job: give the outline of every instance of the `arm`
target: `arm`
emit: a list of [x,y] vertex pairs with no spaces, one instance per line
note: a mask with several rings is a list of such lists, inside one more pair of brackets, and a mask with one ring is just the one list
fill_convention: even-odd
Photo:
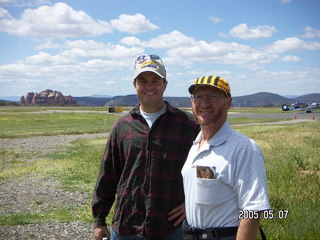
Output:
[[102,226],[100,227],[96,227],[94,230],[94,236],[96,240],[102,240],[103,237],[108,237],[106,238],[110,239],[110,234],[106,226]]
[[105,220],[108,215],[111,208],[115,199],[116,191],[117,184],[119,180],[118,174],[115,166],[117,161],[115,161],[117,154],[117,149],[116,145],[112,140],[114,136],[111,134],[107,143],[105,149],[102,160],[99,174],[93,195],[92,204],[92,211],[94,219],[94,228],[101,228],[107,224]]
[[237,240],[254,240],[257,238],[257,234],[259,227],[259,219],[241,219],[240,222],[237,234]]
[[185,203],[182,203],[182,204],[170,211],[169,214],[168,220],[170,221],[174,219],[179,218],[175,221],[174,225],[175,227],[181,224],[183,220],[184,220],[186,216],[185,211]]

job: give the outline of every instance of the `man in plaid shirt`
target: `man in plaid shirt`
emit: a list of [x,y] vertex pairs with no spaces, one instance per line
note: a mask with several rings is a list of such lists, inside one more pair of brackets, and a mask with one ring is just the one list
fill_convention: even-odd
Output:
[[[138,57],[135,64],[134,77],[134,84],[140,103],[132,110],[116,122],[109,137],[102,160],[100,172],[93,196],[92,210],[95,221],[95,239],[100,240],[104,237],[115,239],[168,239],[175,240],[182,239],[181,222],[185,218],[184,197],[182,177],[180,173],[185,161],[192,143],[199,131],[199,127],[195,122],[191,114],[175,108],[163,100],[163,94],[167,86],[166,71],[161,59],[156,55],[144,55]],[[113,204],[116,199],[112,224],[111,235],[106,226],[106,218]]]

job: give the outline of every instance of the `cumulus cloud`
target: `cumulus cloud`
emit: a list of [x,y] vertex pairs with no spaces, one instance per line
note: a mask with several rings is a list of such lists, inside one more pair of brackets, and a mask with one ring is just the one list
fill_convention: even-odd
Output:
[[287,62],[299,62],[302,60],[297,56],[295,56],[287,55],[283,57],[282,60],[282,61]]
[[279,3],[285,4],[289,3],[293,0],[278,0],[281,2]]
[[128,33],[133,34],[142,33],[140,32],[145,32],[158,29],[159,27],[153,24],[143,15],[139,13],[138,13],[134,15],[121,14],[118,19],[114,19],[110,21],[111,26],[119,31]]
[[0,0],[0,4],[12,6],[17,7],[29,7],[40,6],[46,4],[50,4],[52,3],[48,0]]
[[12,19],[12,17],[8,11],[6,9],[0,8],[0,19],[6,18],[7,19]]
[[304,28],[305,32],[305,35],[304,33],[303,37],[308,38],[320,38],[320,31],[319,29],[315,29],[309,26],[308,26]]
[[120,44],[121,43],[128,46],[141,46],[142,44],[142,42],[136,37],[130,36],[132,37],[126,37],[120,40]]
[[94,36],[111,32],[111,28],[108,22],[93,19],[83,11],[76,11],[63,2],[59,2],[52,6],[42,6],[36,9],[26,9],[22,14],[20,19],[8,18],[4,18],[0,20],[0,31],[3,31],[13,35],[23,36],[46,37],[56,37],[60,38],[71,37]]
[[[75,37],[88,37],[101,35],[106,33],[110,33],[114,30],[134,34],[158,29],[159,27],[153,24],[143,15],[138,13],[134,15],[121,14],[119,18],[111,20],[110,22],[94,19],[82,11],[75,10],[63,2],[59,2],[51,6],[49,5],[44,5],[34,9],[29,8],[24,11],[19,18],[13,18],[6,9],[0,7],[0,31],[6,32],[12,35],[34,37],[62,38]],[[17,4],[21,1],[6,0],[8,4]],[[42,0],[34,1],[28,1],[39,4],[45,3],[48,1]]]
[[250,46],[233,42],[230,43],[218,41],[208,43],[204,41],[199,41],[191,46],[178,47],[168,50],[167,53],[170,59],[176,59],[176,62],[182,64],[190,64],[194,61],[203,62],[207,62],[219,64],[230,64],[241,65],[250,68],[257,68],[258,64],[271,62],[273,59],[277,58],[277,55],[272,54],[256,49],[251,48]]
[[266,51],[274,53],[281,53],[289,51],[308,50],[319,50],[320,48],[320,42],[307,42],[302,40],[302,39],[295,37],[290,37],[292,38],[288,38],[281,40],[279,40],[275,42],[271,45],[267,47],[266,46]]
[[123,38],[120,42],[128,46],[136,46],[154,48],[161,48],[165,49],[178,47],[187,46],[191,46],[197,43],[196,42],[193,38],[187,36],[180,32],[175,30],[169,33],[160,35],[156,37],[149,40],[143,41],[142,41],[136,37],[127,37]]
[[144,44],[149,47],[156,48],[173,48],[177,47],[194,45],[196,41],[192,38],[185,35],[178,31],[173,31],[167,34],[163,34],[146,42]]
[[106,59],[123,58],[134,57],[144,52],[143,48],[139,47],[128,47],[118,44],[108,43],[102,42],[98,42],[94,40],[76,40],[74,41],[64,41],[60,43],[49,41],[45,43],[38,46],[37,48],[42,50],[46,49],[50,50],[51,49],[58,49],[62,50],[59,55],[77,60],[94,58],[93,59],[99,58],[97,59]]
[[211,16],[210,15],[209,20],[210,20],[215,23],[218,23],[222,21],[220,18]]
[[39,65],[43,64],[48,65],[53,65],[68,64],[72,62],[70,58],[66,58],[61,56],[53,56],[48,53],[44,52],[39,52],[38,54],[31,56],[27,57],[25,61],[23,62],[34,65]]
[[260,25],[250,28],[249,28],[247,24],[238,24],[240,25],[236,26],[230,30],[229,35],[233,37],[248,40],[262,38],[268,38],[272,36],[272,34],[276,32],[277,31],[276,27],[272,26],[264,25]]

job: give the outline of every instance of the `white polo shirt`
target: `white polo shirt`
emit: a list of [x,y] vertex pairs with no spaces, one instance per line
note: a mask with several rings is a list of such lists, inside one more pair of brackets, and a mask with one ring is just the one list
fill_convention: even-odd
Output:
[[183,181],[184,185],[186,212],[186,218],[191,227],[203,228],[239,226],[239,210],[263,210],[270,209],[268,194],[266,176],[263,155],[257,144],[251,139],[233,130],[227,120],[217,134],[199,149],[199,143],[202,137],[201,131],[193,144],[191,148],[187,159],[182,170]]

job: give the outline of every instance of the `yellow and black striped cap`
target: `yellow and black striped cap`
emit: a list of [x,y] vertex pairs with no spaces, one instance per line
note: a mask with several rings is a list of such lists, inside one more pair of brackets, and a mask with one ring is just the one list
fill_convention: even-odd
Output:
[[202,76],[204,77],[197,78],[194,82],[189,88],[189,93],[193,95],[193,91],[199,86],[210,86],[218,89],[223,91],[226,95],[226,96],[231,97],[231,91],[229,83],[224,79],[222,77],[216,76]]

